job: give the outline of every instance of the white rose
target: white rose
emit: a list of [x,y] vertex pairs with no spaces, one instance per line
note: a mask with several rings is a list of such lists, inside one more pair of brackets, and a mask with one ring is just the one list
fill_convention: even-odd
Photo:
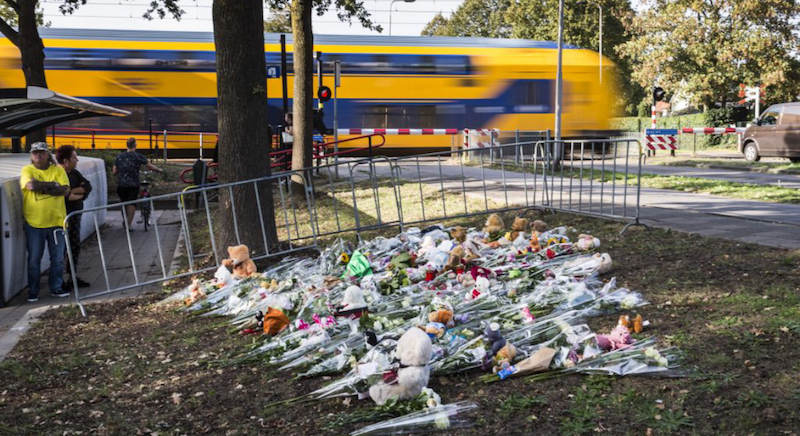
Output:
[[442,413],[436,416],[435,421],[435,425],[437,429],[446,429],[450,427],[450,422],[449,418],[446,414]]

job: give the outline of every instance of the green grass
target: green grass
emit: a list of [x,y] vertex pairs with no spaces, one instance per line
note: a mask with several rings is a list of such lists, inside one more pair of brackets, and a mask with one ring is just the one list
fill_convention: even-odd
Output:
[[673,166],[707,168],[716,166],[749,169],[778,174],[800,174],[800,163],[792,163],[787,160],[782,162],[749,162],[745,160],[723,159],[682,159],[676,160],[676,158],[663,159],[661,158],[655,159],[649,158],[648,163],[660,165]]
[[[694,193],[715,195],[730,198],[788,204],[800,204],[800,193],[797,189],[768,185],[759,185],[692,177],[641,174],[641,187],[652,188]],[[583,179],[587,184],[589,180],[608,183],[616,180],[617,190],[625,185],[632,186],[637,186],[637,175],[633,173],[615,172],[609,169],[603,170],[600,162],[595,163],[594,169],[575,167],[569,167],[566,160],[563,171],[556,171],[554,176],[575,179]],[[522,167],[514,164],[504,164],[505,171],[522,171]],[[530,173],[534,172],[534,168],[526,166],[524,170]],[[501,165],[496,164],[487,166],[494,169],[500,169]],[[541,175],[543,171],[540,167],[536,172]],[[553,171],[548,171],[548,175],[553,175]],[[467,165],[476,165],[476,163],[467,163]]]

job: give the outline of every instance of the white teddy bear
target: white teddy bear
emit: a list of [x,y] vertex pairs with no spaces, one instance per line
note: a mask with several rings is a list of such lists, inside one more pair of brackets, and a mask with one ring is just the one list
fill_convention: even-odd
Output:
[[388,384],[381,382],[370,387],[369,395],[377,405],[384,405],[389,399],[406,400],[411,399],[419,395],[428,384],[430,373],[430,369],[428,365],[432,355],[432,344],[428,335],[419,328],[412,327],[402,335],[398,341],[394,356],[400,359],[400,367],[397,372],[396,383]]

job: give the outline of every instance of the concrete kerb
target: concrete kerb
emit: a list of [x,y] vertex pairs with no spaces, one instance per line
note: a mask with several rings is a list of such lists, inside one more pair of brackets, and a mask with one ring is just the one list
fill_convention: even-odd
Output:
[[[2,362],[13,349],[19,341],[24,333],[28,331],[36,320],[49,310],[62,305],[58,304],[34,308],[29,310],[4,334],[0,338],[0,362]],[[184,237],[183,233],[183,229],[181,229],[176,245],[170,267],[169,275],[172,275],[180,266],[180,258],[182,254],[181,246]]]

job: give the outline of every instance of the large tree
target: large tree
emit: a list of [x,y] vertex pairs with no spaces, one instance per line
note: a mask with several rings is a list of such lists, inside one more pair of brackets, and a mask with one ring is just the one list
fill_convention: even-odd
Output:
[[773,0],[765,2],[756,0],[644,0],[641,11],[628,25],[633,38],[620,47],[621,54],[637,65],[633,77],[640,85],[650,87],[654,82],[672,92],[681,92],[691,97],[693,103],[707,108],[737,100],[738,83],[768,85],[773,97],[793,99],[800,90],[796,77],[797,59],[800,41],[800,4],[795,0]]
[[[212,9],[216,55],[218,124],[221,174],[219,179],[222,184],[270,176],[270,163],[268,153],[270,146],[267,117],[266,68],[265,63],[263,5],[262,0],[214,0]],[[250,183],[221,191],[220,213],[222,226],[219,239],[222,247],[245,243],[254,253],[261,254],[277,248],[277,241],[271,183],[261,182],[254,188]],[[264,234],[261,227],[262,218],[264,225]],[[240,239],[235,236],[238,228]]]
[[[422,32],[422,36],[453,36],[476,37],[509,38],[556,41],[558,33],[558,0],[467,0],[448,18],[438,15],[430,22]],[[564,43],[599,50],[599,39],[598,4],[603,8],[603,55],[615,62],[623,84],[628,83],[632,73],[630,64],[617,54],[616,47],[627,41],[623,21],[632,19],[633,13],[628,0],[601,0],[590,2],[568,2],[564,11]],[[623,86],[620,102],[631,111],[645,93],[640,86]]]

